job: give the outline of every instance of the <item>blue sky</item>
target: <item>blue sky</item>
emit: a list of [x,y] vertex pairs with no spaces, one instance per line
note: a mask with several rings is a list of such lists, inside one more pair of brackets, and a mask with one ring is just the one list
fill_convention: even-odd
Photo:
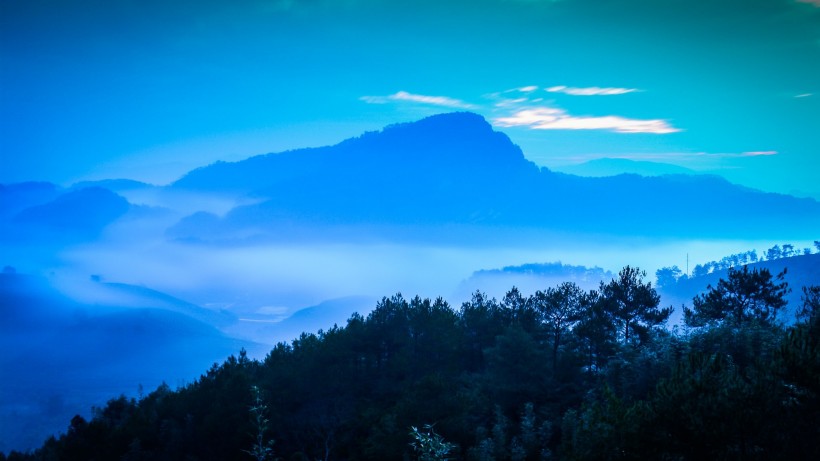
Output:
[[540,165],[556,167],[607,156],[665,162],[723,175],[734,182],[771,191],[820,196],[820,181],[816,181],[820,142],[820,1],[814,0],[539,0],[408,1],[398,0],[154,1],[75,1],[3,0],[0,4],[0,182],[47,180],[61,183],[107,177],[129,177],[164,184],[195,166],[291,148],[330,144],[391,123],[414,120],[435,113],[464,109],[480,113],[523,148],[526,156]]

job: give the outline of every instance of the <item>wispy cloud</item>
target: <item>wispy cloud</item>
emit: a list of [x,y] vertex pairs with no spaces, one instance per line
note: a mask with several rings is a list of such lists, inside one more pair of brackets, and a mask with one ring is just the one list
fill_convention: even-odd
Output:
[[[813,93],[803,93],[793,96],[796,98],[804,98],[813,96]],[[816,0],[819,2],[820,2],[820,0]]]
[[630,156],[624,156],[624,158],[651,160],[668,159],[672,158],[683,159],[705,158],[714,159],[725,159],[755,157],[779,155],[779,152],[771,150],[766,151],[732,152],[683,152],[652,154],[648,153],[642,154],[634,154]]
[[602,87],[569,87],[561,85],[546,88],[546,91],[556,93],[561,93],[576,96],[590,96],[613,95],[617,95],[630,93],[639,91],[641,90],[630,88]]
[[520,110],[507,117],[499,117],[494,120],[496,125],[504,127],[512,127],[521,126],[539,130],[606,130],[621,133],[643,133],[666,134],[682,131],[670,125],[667,121],[659,119],[652,119],[646,120],[625,118],[618,116],[574,116],[559,108],[549,107],[541,107]]
[[779,153],[776,151],[753,151],[749,152],[743,152],[737,156],[748,157],[769,156],[776,155]]
[[[633,119],[615,115],[597,116],[576,116],[559,107],[547,106],[543,98],[531,98],[532,94],[539,90],[539,86],[531,85],[483,95],[484,99],[492,101],[492,107],[474,105],[461,100],[445,96],[437,96],[417,94],[401,91],[385,96],[363,96],[358,99],[370,104],[406,103],[430,105],[440,107],[482,111],[493,110],[498,116],[493,121],[496,126],[505,127],[525,127],[535,130],[601,130],[622,133],[643,133],[666,134],[682,131],[665,120],[659,119]],[[601,88],[597,87],[585,88],[553,87],[545,90],[555,92],[561,91],[570,94],[620,94],[640,90],[623,88]]]
[[797,2],[802,3],[806,3],[811,4],[817,7],[820,7],[820,0],[797,0]]
[[453,108],[468,109],[475,109],[478,107],[460,100],[444,96],[435,96],[415,94],[404,91],[399,91],[396,93],[385,96],[364,96],[359,99],[370,104],[384,104],[392,102],[407,102],[430,105]]
[[499,98],[494,104],[495,107],[500,108],[518,107],[523,104],[531,101],[526,98],[512,98],[514,99],[506,98]]

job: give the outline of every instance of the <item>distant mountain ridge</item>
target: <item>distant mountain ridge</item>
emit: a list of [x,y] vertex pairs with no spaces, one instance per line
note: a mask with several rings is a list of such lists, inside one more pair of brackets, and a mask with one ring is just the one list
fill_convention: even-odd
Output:
[[599,158],[575,165],[569,165],[558,168],[556,170],[564,173],[589,177],[597,177],[616,176],[622,174],[634,174],[645,176],[680,175],[685,174],[702,174],[692,169],[666,163],[646,161],[639,161],[621,158]]
[[103,229],[132,209],[130,203],[123,197],[105,188],[92,187],[63,191],[55,185],[47,183],[23,183],[1,187],[0,192],[4,201],[0,205],[0,243],[19,242],[52,244],[92,240],[99,236]]
[[499,299],[513,286],[517,287],[522,293],[526,294],[556,286],[565,282],[571,282],[586,290],[597,289],[602,281],[607,282],[614,277],[613,272],[597,267],[589,267],[575,265],[563,264],[559,261],[548,263],[532,263],[515,266],[506,266],[499,269],[479,270],[472,273],[469,278],[461,282],[456,292],[456,299],[467,299],[477,290]]
[[396,125],[330,146],[263,155],[232,163],[221,162],[193,170],[169,187],[179,189],[247,195],[263,199],[260,203],[237,207],[224,216],[202,215],[169,231],[172,238],[208,241],[262,235],[280,239],[292,234],[309,234],[311,229],[379,227],[386,229],[414,226],[427,230],[463,226],[677,237],[746,237],[811,238],[804,233],[820,227],[820,203],[813,200],[762,192],[734,185],[719,177],[678,175],[653,177],[626,175],[598,178],[585,178],[554,172],[526,160],[521,150],[480,116],[469,113],[451,113],[429,117],[417,122]]

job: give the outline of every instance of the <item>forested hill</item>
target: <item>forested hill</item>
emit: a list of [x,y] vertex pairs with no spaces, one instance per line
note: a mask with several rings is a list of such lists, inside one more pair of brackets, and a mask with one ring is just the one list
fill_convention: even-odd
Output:
[[[113,399],[90,420],[74,416],[65,435],[50,439],[35,453],[0,455],[2,459],[152,459],[223,460],[227,459],[358,460],[450,459],[461,460],[741,459],[746,460],[819,459],[820,413],[820,286],[808,289],[800,323],[786,330],[767,314],[783,306],[782,291],[769,271],[730,270],[727,277],[733,291],[706,296],[692,311],[686,334],[672,334],[662,326],[670,311],[658,307],[658,295],[639,270],[627,267],[598,290],[584,291],[571,282],[524,297],[514,288],[499,302],[477,293],[456,310],[440,299],[383,298],[366,318],[354,314],[345,325],[277,345],[262,361],[251,360],[243,353],[211,368],[195,382],[174,391],[165,385],[139,400]],[[733,301],[758,291],[766,303],[752,306]]]
[[[767,270],[773,274],[784,273],[784,279],[789,285],[792,291],[785,295],[788,305],[781,313],[780,319],[787,323],[795,322],[795,314],[799,309],[802,303],[802,287],[820,284],[820,253],[791,256],[768,260],[763,260],[747,264],[749,270]],[[668,280],[659,287],[666,305],[670,304],[678,306],[682,304],[690,305],[693,297],[705,291],[709,285],[716,286],[721,278],[726,278],[729,270],[728,266],[710,271],[708,269],[697,271],[698,275],[687,277],[680,277],[675,280]]]
[[221,162],[194,170],[172,184],[171,189],[252,196],[258,203],[237,207],[224,217],[196,215],[184,220],[169,233],[175,238],[203,240],[231,238],[251,231],[281,238],[312,228],[355,226],[383,227],[395,231],[410,225],[441,229],[441,225],[517,228],[630,235],[743,238],[749,236],[802,239],[801,230],[820,228],[820,202],[761,192],[738,186],[714,176],[673,175],[656,177],[629,175],[601,178],[586,178],[553,172],[531,163],[506,135],[495,131],[481,116],[469,113],[440,114],[412,123],[395,125],[329,146],[258,156],[234,163]]

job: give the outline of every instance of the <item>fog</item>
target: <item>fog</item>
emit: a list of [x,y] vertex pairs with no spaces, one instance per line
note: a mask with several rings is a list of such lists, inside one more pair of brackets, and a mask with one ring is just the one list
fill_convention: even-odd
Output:
[[[83,291],[91,277],[106,282],[129,284],[149,288],[211,310],[226,310],[244,318],[277,321],[301,309],[329,300],[351,296],[382,297],[400,292],[407,296],[443,297],[455,307],[467,299],[471,290],[479,289],[499,298],[507,288],[472,286],[467,282],[474,272],[532,263],[554,263],[601,268],[615,273],[626,265],[637,266],[646,271],[651,281],[657,268],[676,265],[685,271],[698,264],[755,248],[759,253],[780,242],[769,240],[693,240],[636,238],[578,233],[482,229],[478,234],[461,239],[408,239],[403,236],[369,241],[366,235],[353,239],[288,239],[223,243],[196,243],[172,240],[165,230],[197,210],[219,215],[255,199],[226,195],[181,192],[161,188],[147,187],[119,192],[132,201],[131,210],[103,229],[98,238],[83,242],[38,241],[1,243],[4,259],[0,263],[14,267],[19,272],[46,275],[67,295],[87,303],[104,294],[97,289]],[[508,280],[530,290],[560,282],[554,279],[512,279]],[[812,241],[791,241],[797,248],[812,247]]]
[[[202,194],[148,186],[116,191],[129,199],[128,212],[111,218],[109,224],[70,237],[34,221],[32,234],[14,220],[1,221],[0,265],[7,266],[0,278],[4,354],[0,354],[0,372],[16,374],[16,381],[0,389],[0,425],[15,425],[16,430],[0,442],[0,449],[36,447],[47,435],[63,429],[75,412],[88,415],[91,407],[123,392],[134,397],[141,384],[149,391],[165,380],[173,386],[194,380],[210,366],[245,347],[250,357],[262,359],[274,344],[344,323],[354,311],[366,315],[381,297],[401,293],[405,296],[442,297],[457,309],[477,289],[499,299],[515,284],[525,296],[567,280],[560,276],[496,270],[525,264],[558,262],[615,273],[626,265],[639,266],[653,282],[655,269],[666,266],[688,267],[755,248],[759,253],[781,242],[765,240],[692,240],[622,237],[597,234],[470,226],[439,234],[435,228],[403,229],[393,234],[374,231],[365,225],[340,233],[321,227],[260,238],[230,241],[175,240],[166,230],[194,212],[205,211],[221,217],[237,206],[252,203],[255,199],[224,194]],[[587,289],[596,287],[600,279],[571,280]],[[80,203],[65,212],[69,216],[95,204]],[[790,241],[801,249],[812,242]]]
[[[277,243],[238,245],[193,244],[168,240],[162,235],[162,228],[125,221],[111,227],[99,241],[65,249],[58,254],[59,264],[47,270],[61,277],[83,280],[96,274],[106,281],[125,283],[149,287],[207,308],[228,310],[244,315],[250,314],[282,316],[326,300],[350,296],[389,296],[398,292],[425,297],[443,297],[456,307],[465,300],[463,283],[476,271],[533,263],[559,262],[603,269],[616,272],[625,265],[638,266],[646,271],[650,281],[659,267],[676,265],[685,271],[688,257],[690,267],[734,253],[755,249],[761,252],[780,241],[700,241],[631,239],[581,235],[565,235],[537,241],[487,245],[444,245],[408,243]],[[810,246],[810,242],[793,242],[799,247]]]

